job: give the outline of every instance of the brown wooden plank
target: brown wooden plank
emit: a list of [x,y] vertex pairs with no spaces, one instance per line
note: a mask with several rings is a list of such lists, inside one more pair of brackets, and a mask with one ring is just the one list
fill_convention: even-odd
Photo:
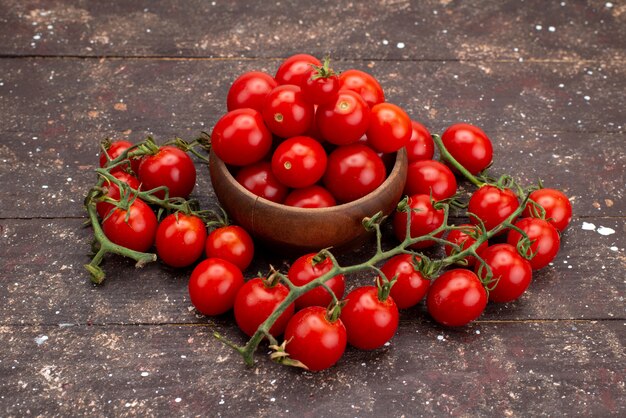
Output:
[[598,0],[565,2],[525,1],[510,0],[499,2],[432,0],[416,2],[364,2],[326,1],[316,2],[286,1],[232,2],[191,0],[182,5],[172,0],[156,3],[145,0],[130,2],[115,0],[93,2],[83,1],[3,0],[0,7],[4,10],[0,32],[0,55],[138,56],[233,57],[281,57],[298,52],[308,52],[320,55],[330,52],[339,57],[349,59],[476,60],[495,60],[542,59],[571,61],[624,59],[626,32],[626,15],[621,5]]
[[[626,393],[624,385],[624,321],[560,321],[556,322],[492,323],[479,324],[460,331],[442,330],[420,322],[403,324],[389,346],[372,352],[363,352],[351,348],[335,367],[325,372],[311,374],[272,364],[261,354],[255,367],[247,370],[234,352],[211,338],[211,326],[91,326],[55,327],[0,327],[3,349],[0,411],[4,416],[47,415],[91,415],[184,416],[209,414],[213,416],[283,416],[297,413],[306,416],[416,416],[450,415],[471,416],[572,416],[618,416],[626,413]],[[227,330],[220,330],[236,340],[239,336]]]

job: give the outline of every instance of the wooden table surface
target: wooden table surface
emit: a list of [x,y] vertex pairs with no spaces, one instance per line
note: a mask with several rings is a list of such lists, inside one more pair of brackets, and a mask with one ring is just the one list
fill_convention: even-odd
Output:
[[[143,416],[478,416],[602,416],[626,414],[625,361],[626,205],[624,201],[626,154],[626,2],[590,0],[545,1],[541,0],[465,1],[446,0],[349,2],[341,1],[172,1],[0,0],[0,416],[138,415]],[[137,271],[130,261],[110,256],[103,265],[109,276],[103,286],[92,286],[84,269],[91,238],[81,200],[94,180],[100,139],[107,137],[139,140],[152,133],[161,143],[175,135],[191,138],[212,126],[225,111],[225,97],[230,83],[243,71],[255,69],[274,73],[281,58],[300,52],[321,56],[330,51],[339,70],[358,67],[380,78],[388,100],[404,107],[412,117],[439,134],[452,123],[463,121],[481,126],[495,142],[494,174],[511,173],[526,184],[541,178],[547,186],[563,189],[573,202],[574,219],[562,238],[562,250],[552,265],[536,273],[529,291],[518,302],[489,307],[479,320],[459,330],[434,325],[422,306],[402,313],[399,330],[389,346],[368,353],[350,348],[337,366],[316,375],[272,364],[260,349],[255,367],[247,369],[233,352],[210,336],[215,329],[236,341],[244,342],[230,315],[212,319],[195,314],[186,292],[190,269],[174,271],[155,263]],[[194,194],[206,209],[217,206],[206,168],[198,161],[199,177]],[[284,269],[290,261],[262,249],[246,277],[273,261]],[[343,257],[358,261],[368,249],[367,243]],[[351,286],[368,278],[354,277]]]

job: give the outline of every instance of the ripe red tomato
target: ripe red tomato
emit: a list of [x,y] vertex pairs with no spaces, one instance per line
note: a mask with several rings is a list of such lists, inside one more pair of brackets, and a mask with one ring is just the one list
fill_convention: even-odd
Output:
[[233,308],[236,296],[238,292],[244,284],[244,279],[240,270],[234,265],[227,261],[215,258],[209,258],[199,263],[194,269],[189,280],[188,288],[191,302],[200,313],[210,316],[223,314]]
[[320,66],[323,64],[316,58],[307,54],[296,54],[284,60],[279,67],[275,76],[276,81],[281,85],[290,84],[302,87],[305,83],[311,72],[312,66]]
[[262,115],[266,125],[272,133],[283,138],[287,138],[302,135],[309,130],[314,120],[314,109],[313,104],[306,101],[300,87],[293,85],[279,85],[268,94],[263,105]]
[[[501,189],[495,186],[489,185],[484,185],[474,192],[469,200],[468,211],[480,218],[484,224],[487,231],[489,231],[500,224],[514,212],[520,206],[517,197],[513,191],[509,189]],[[471,224],[479,224],[478,220],[474,217],[470,217]]]
[[465,269],[453,269],[444,273],[431,283],[430,289],[427,296],[427,308],[429,313],[435,321],[443,325],[452,327],[463,326],[476,319],[481,315],[487,304],[487,292],[478,278],[475,273]]
[[[310,253],[299,257],[292,265],[288,272],[288,278],[295,286],[303,286],[318,278],[332,269],[332,263],[330,259],[326,259],[314,265],[313,263],[316,253]],[[318,306],[327,307],[332,301],[332,296],[322,287],[317,287],[307,292],[296,299],[295,304],[297,310],[309,306]],[[326,285],[331,289],[338,299],[342,299],[345,289],[345,276],[340,274],[327,281]]]
[[[411,218],[410,233],[411,238],[417,238],[429,234],[438,228],[443,224],[444,216],[444,209],[437,210],[434,208],[429,195],[419,194],[410,196],[407,202],[410,209]],[[407,212],[400,211],[395,214],[393,221],[393,228],[395,235],[400,242],[406,238]],[[419,249],[426,248],[435,244],[434,240],[425,240],[413,244],[410,248]],[[444,234],[442,230],[437,236],[438,237]]]
[[[108,164],[109,160],[113,160],[120,156],[122,153],[133,146],[131,142],[123,140],[113,141],[110,145],[106,152],[107,153],[100,153],[99,164],[102,169]],[[130,167],[135,174],[138,173],[139,166],[141,159],[134,158],[130,160]],[[129,167],[129,164],[123,164],[110,171],[113,175],[114,172],[122,171]]]
[[472,174],[477,174],[489,166],[492,161],[493,153],[492,143],[485,133],[480,128],[468,124],[460,123],[450,126],[442,135],[442,141],[444,145],[457,162],[458,162]]
[[[249,336],[253,335],[261,324],[271,315],[281,302],[285,300],[289,293],[289,289],[285,286],[279,283],[271,287],[266,286],[263,280],[259,278],[255,278],[244,284],[239,291],[235,299],[234,310],[235,319],[237,324],[242,331]],[[278,318],[268,332],[275,337],[283,333],[289,320],[294,315],[294,304],[292,303]]]
[[169,215],[162,220],[158,226],[156,236],[156,248],[158,257],[166,264],[172,267],[183,267],[191,265],[202,255],[207,235],[205,224],[199,217],[182,213],[176,213]]
[[228,225],[214,230],[209,234],[206,240],[205,249],[206,256],[210,258],[214,257],[229,261],[243,271],[249,266],[254,256],[254,244],[252,238],[242,227],[234,225]]
[[383,90],[381,86],[375,78],[369,74],[359,70],[351,69],[340,73],[340,89],[345,89],[354,91],[360,95],[365,101],[370,108],[377,104],[385,102],[385,98]]
[[399,325],[399,316],[398,309],[392,297],[387,297],[383,302],[379,299],[377,286],[363,286],[355,289],[346,296],[346,303],[341,312],[341,318],[346,328],[349,342],[352,346],[364,350],[372,350],[381,347],[393,337]]
[[[415,261],[419,261],[419,257],[415,259],[411,254],[400,254],[389,259],[381,268],[388,280],[393,280],[395,276],[397,280],[391,289],[390,295],[399,309],[406,309],[415,306],[423,299],[427,292],[431,281],[425,278],[415,265]],[[379,276],[378,281],[382,281]]]
[[244,108],[251,108],[260,112],[266,97],[278,84],[274,78],[265,73],[257,71],[251,71],[243,74],[234,81],[229,90],[227,96],[227,107],[228,111]]
[[[519,255],[515,247],[508,244],[498,244],[487,247],[480,255],[488,266],[492,269],[493,280],[497,280],[496,287],[489,291],[489,300],[494,302],[501,303],[510,302],[519,298],[525,291],[531,282],[532,276],[532,269],[529,262]],[[486,269],[481,269],[481,264],[475,265],[475,271],[480,278],[483,279],[488,275]]]
[[318,106],[315,116],[317,126],[323,138],[330,143],[337,145],[345,145],[357,142],[366,132],[368,128],[370,120],[370,110],[366,103],[357,93],[347,90],[340,90],[333,100],[327,103]]
[[[117,179],[129,185],[132,189],[139,190],[140,188],[140,183],[137,178],[123,171],[116,171],[111,173]],[[105,179],[104,185],[107,189],[107,196],[112,199],[119,201],[121,196],[120,190],[118,186],[112,182],[107,182]],[[115,208],[114,204],[102,201],[96,204],[96,209],[101,219],[104,219],[111,210]]]
[[321,186],[314,185],[309,187],[300,189],[296,189],[289,193],[284,202],[285,205],[303,208],[318,208],[331,207],[336,205],[336,201],[330,192]]
[[[538,270],[548,265],[556,256],[560,247],[560,237],[557,229],[545,220],[537,218],[523,218],[515,223],[515,226],[525,232],[532,243],[526,254],[528,256],[535,254],[530,261],[533,270]],[[518,231],[511,229],[508,234],[507,242],[517,248],[517,243],[522,239],[522,235]]]
[[343,356],[347,343],[347,335],[345,327],[340,318],[331,322],[327,316],[326,309],[318,306],[312,306],[299,311],[292,317],[287,325],[285,333],[285,341],[288,341],[286,349],[292,359],[300,361],[311,371],[318,371],[326,369],[332,366]]
[[313,69],[308,77],[302,86],[303,93],[306,100],[314,104],[320,104],[327,103],[333,100],[339,90],[339,77],[334,73],[326,73],[322,74],[321,70]]
[[272,157],[272,170],[277,179],[286,186],[294,188],[301,188],[311,186],[319,181],[324,174],[327,164],[327,156],[325,151],[319,142],[312,138],[304,136],[298,136],[287,139],[276,148]]
[[227,164],[242,166],[252,164],[261,160],[270,150],[272,143],[272,134],[265,125],[261,113],[253,109],[246,108],[244,109],[237,109],[229,112],[220,119],[214,127],[211,136],[212,149],[219,158]]
[[[446,256],[451,256],[452,254],[456,254],[472,246],[477,240],[475,237],[480,236],[480,229],[474,225],[466,224],[458,226],[462,229],[455,229],[449,232],[446,238],[449,242],[456,244],[461,247],[461,251],[457,251],[450,245],[445,245],[444,248]],[[469,267],[473,266],[476,262],[476,258],[473,256],[468,256],[463,259],[466,263],[461,265]],[[488,246],[488,242],[486,241],[480,244],[476,251],[479,255]]]
[[[191,193],[195,185],[196,179],[196,170],[193,162],[187,153],[174,146],[162,146],[156,154],[147,156],[142,159],[138,172],[140,180],[142,184],[142,190],[150,190],[162,186],[166,186],[169,191],[169,197],[176,197],[187,198]],[[154,194],[160,198],[164,198],[165,192],[161,191]]]
[[411,162],[422,160],[431,160],[434,155],[434,143],[431,135],[425,126],[415,121],[411,121],[412,129],[412,134],[408,144],[406,146],[408,161]]
[[355,200],[368,194],[376,189],[384,182],[386,175],[384,164],[379,156],[370,148],[361,144],[352,144],[339,147],[332,152],[328,158],[328,163],[326,172],[323,178],[324,184],[337,200],[341,202],[347,202]]
[[408,165],[407,172],[407,178],[404,191],[405,195],[423,194],[432,195],[432,198],[437,201],[449,198],[455,195],[457,191],[457,184],[456,179],[452,171],[446,165],[434,160],[424,160],[412,162]]
[[[552,224],[555,228],[561,232],[566,229],[570,222],[572,217],[572,206],[567,196],[560,191],[555,189],[545,188],[533,191],[528,198],[541,206],[545,211],[545,219]],[[541,213],[531,204],[528,202],[523,212],[523,217],[539,217]]]
[[288,188],[279,181],[273,173],[270,162],[262,161],[255,164],[244,167],[238,172],[235,178],[242,186],[254,194],[261,197],[274,202],[279,203],[283,202],[288,192]]
[[[121,246],[140,252],[145,252],[153,245],[157,227],[157,220],[156,216],[152,210],[146,203],[139,199],[135,199],[128,209],[128,211],[117,207],[103,222],[102,227],[104,233],[110,241]],[[128,216],[128,220],[126,220],[127,212],[131,212]]]
[[366,133],[368,142],[375,150],[384,153],[390,153],[398,150],[408,144],[412,134],[411,120],[404,110],[394,104],[388,103],[380,103],[375,105],[371,109],[370,122]]

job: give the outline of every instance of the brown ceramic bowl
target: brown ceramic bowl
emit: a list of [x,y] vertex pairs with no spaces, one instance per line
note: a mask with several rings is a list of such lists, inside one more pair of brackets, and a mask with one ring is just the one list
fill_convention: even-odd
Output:
[[255,195],[238,183],[225,164],[212,151],[210,155],[210,172],[213,188],[220,203],[234,222],[244,228],[257,240],[282,253],[295,253],[314,252],[327,247],[342,247],[364,237],[367,233],[362,224],[363,218],[371,216],[380,211],[387,215],[393,211],[401,198],[405,184],[408,165],[406,151],[403,149],[396,153],[395,161],[389,175],[381,186],[366,196],[354,201],[328,208],[297,208],[275,203]]

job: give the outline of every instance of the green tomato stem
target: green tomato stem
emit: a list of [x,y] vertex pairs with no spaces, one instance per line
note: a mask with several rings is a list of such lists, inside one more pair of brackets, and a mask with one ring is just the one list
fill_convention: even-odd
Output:
[[472,183],[478,187],[482,187],[485,183],[480,181],[456,160],[445,147],[439,135],[433,134],[432,138],[440,153],[442,159],[446,161],[453,166],[467,179]]

